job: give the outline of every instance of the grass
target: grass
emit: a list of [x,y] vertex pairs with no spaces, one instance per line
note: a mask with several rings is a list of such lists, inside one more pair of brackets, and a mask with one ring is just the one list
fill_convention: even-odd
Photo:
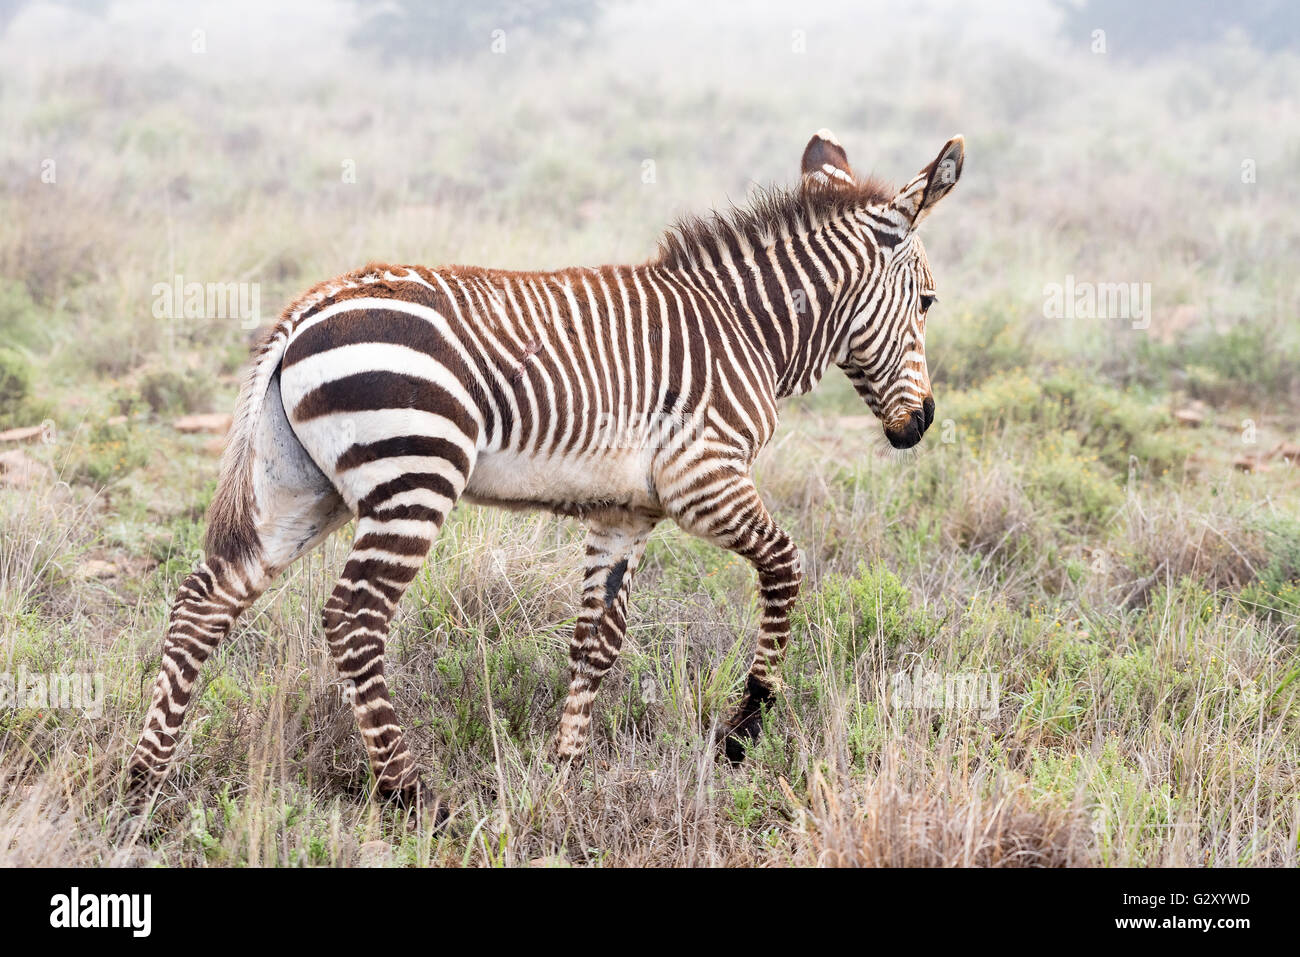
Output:
[[[692,42],[649,15],[622,8],[556,72],[542,49],[444,67],[409,65],[331,73],[347,56],[320,37],[316,66],[264,76],[222,74],[217,30],[209,62],[164,51],[135,65],[30,56],[32,24],[14,21],[0,63],[0,168],[28,171],[31,155],[58,160],[58,184],[27,183],[0,196],[0,426],[53,422],[53,442],[21,447],[45,477],[0,490],[0,674],[101,673],[107,692],[101,716],[19,702],[0,707],[0,863],[140,866],[573,865],[1295,866],[1300,860],[1295,767],[1300,763],[1300,471],[1276,458],[1247,473],[1232,464],[1300,433],[1294,182],[1282,174],[1300,146],[1270,122],[1300,75],[1294,56],[1263,53],[1250,71],[1231,43],[1195,59],[1126,64],[1052,53],[1026,40],[999,54],[927,20],[917,29],[955,51],[932,76],[916,77],[907,45],[842,63],[844,101],[813,117],[806,104],[825,102],[821,77],[789,63],[787,27],[715,30],[687,82],[660,55]],[[258,282],[267,315],[310,283],[370,259],[531,266],[644,258],[672,213],[743,196],[748,178],[788,181],[805,137],[832,125],[860,166],[904,179],[958,128],[971,144],[964,182],[924,230],[940,292],[927,343],[939,412],[918,456],[900,465],[873,456],[875,423],[839,375],[786,406],[782,429],[756,468],[769,507],[805,551],[807,575],[780,692],[745,766],[716,762],[711,731],[738,696],[759,622],[752,570],[666,525],[653,536],[632,594],[626,650],[600,692],[588,764],[565,780],[549,762],[579,584],[581,534],[570,522],[462,506],[454,513],[395,620],[388,661],[394,700],[418,763],[456,812],[437,835],[373,803],[365,754],[320,634],[319,610],[340,569],[350,529],[300,564],[248,613],[202,674],[174,768],[147,831],[124,814],[119,776],[143,720],[171,594],[198,556],[217,463],[208,437],[170,428],[181,413],[230,410],[249,333],[233,320],[156,320],[150,299],[155,282]],[[1045,318],[1041,290],[1065,278],[1153,283],[1153,324]],[[997,683],[992,710],[899,699],[899,674]],[[1194,399],[1206,404],[1202,428],[1180,427],[1172,414]],[[438,89],[438,108],[393,110],[415,89]],[[836,48],[838,32],[809,13],[809,41]],[[1238,182],[1239,152],[1258,160],[1259,183]],[[757,86],[737,78],[739,57],[767,71]],[[355,161],[358,183],[340,182],[342,160]],[[644,159],[656,159],[657,183],[642,182]],[[113,25],[122,44],[151,42]]]

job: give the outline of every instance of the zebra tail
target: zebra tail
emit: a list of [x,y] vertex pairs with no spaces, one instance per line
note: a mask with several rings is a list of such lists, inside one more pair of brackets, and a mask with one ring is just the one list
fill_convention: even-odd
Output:
[[218,486],[208,511],[205,547],[207,555],[243,564],[260,557],[261,544],[256,528],[256,503],[253,479],[254,440],[266,403],[266,399],[288,344],[290,324],[281,322],[265,334],[254,351],[256,356],[245,373],[227,443],[222,456]]

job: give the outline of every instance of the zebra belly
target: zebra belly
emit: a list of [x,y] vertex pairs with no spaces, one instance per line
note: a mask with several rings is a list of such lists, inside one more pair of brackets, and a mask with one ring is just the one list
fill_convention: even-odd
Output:
[[576,513],[604,507],[613,507],[652,512],[658,510],[658,500],[649,478],[650,470],[644,454],[635,450],[619,451],[602,450],[599,454],[581,453],[565,455],[529,454],[514,451],[480,452],[469,479],[464,495],[472,501],[521,508],[538,508],[568,513]]

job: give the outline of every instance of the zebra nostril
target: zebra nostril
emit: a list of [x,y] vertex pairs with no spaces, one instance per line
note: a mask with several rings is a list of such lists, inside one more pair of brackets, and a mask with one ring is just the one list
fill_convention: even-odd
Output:
[[924,416],[924,428],[928,429],[933,422],[935,411],[935,403],[933,397],[927,396],[923,401],[922,405]]

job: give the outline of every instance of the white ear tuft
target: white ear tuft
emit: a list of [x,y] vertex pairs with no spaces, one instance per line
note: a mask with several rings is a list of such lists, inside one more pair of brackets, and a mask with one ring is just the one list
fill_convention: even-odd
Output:
[[827,128],[821,128],[816,132],[815,136],[843,149],[842,145],[831,130]]

